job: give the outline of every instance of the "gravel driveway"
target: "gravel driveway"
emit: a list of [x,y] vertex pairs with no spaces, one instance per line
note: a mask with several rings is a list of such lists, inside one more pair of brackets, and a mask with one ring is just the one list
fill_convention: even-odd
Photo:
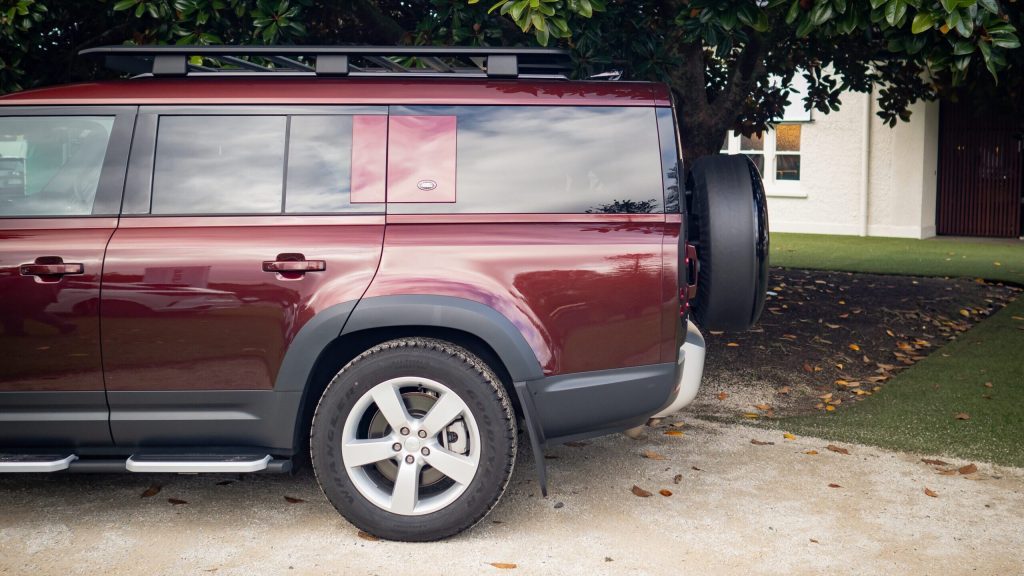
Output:
[[[618,434],[576,446],[561,446],[548,453],[552,492],[547,500],[540,497],[529,452],[521,452],[509,491],[492,514],[471,531],[443,543],[405,544],[364,539],[327,504],[308,470],[295,476],[9,475],[0,477],[0,573],[7,574],[466,574],[762,574],[1024,574],[1024,470],[979,465],[976,474],[942,475],[917,457],[846,444],[848,455],[826,449],[828,442],[807,438],[785,440],[779,432],[686,419],[683,436],[664,436],[665,429],[648,429],[648,439],[634,440]],[[155,483],[163,486],[156,495],[140,496]],[[649,497],[635,496],[633,485],[652,493]],[[951,461],[944,469],[967,464]],[[517,565],[498,569],[490,563]],[[775,444],[752,445],[751,439]]]

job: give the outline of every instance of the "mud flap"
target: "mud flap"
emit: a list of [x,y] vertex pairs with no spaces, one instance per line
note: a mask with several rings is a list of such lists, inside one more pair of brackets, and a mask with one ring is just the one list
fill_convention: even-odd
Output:
[[535,406],[526,382],[515,382],[514,386],[522,408],[526,428],[529,436],[541,490],[542,496],[547,497],[546,465],[544,456],[543,447],[546,441],[538,420]]

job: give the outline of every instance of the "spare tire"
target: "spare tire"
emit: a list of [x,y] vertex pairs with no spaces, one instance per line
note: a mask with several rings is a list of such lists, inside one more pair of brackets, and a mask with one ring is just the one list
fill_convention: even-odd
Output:
[[707,330],[745,330],[753,326],[762,312],[767,288],[769,240],[766,201],[762,180],[755,166],[745,155],[719,155],[700,158],[692,163],[687,181],[690,195],[689,240],[696,248],[699,264],[697,295],[690,305],[698,325]]

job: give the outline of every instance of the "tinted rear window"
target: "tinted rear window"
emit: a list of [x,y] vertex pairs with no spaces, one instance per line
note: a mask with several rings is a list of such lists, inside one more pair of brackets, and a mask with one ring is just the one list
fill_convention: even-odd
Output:
[[0,216],[67,216],[92,214],[114,118],[97,116],[70,116],[30,117],[0,117]]
[[388,210],[401,213],[658,213],[663,211],[663,190],[661,156],[655,109],[639,107],[430,106],[392,107],[392,115],[444,115],[457,117],[457,151],[456,202],[445,204],[392,204]]

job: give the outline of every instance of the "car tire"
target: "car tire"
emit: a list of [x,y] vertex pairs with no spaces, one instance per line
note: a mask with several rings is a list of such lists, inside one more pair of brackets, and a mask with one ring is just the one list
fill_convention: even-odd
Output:
[[379,344],[348,363],[327,386],[314,413],[310,441],[311,462],[322,491],[339,513],[361,530],[385,539],[404,541],[432,541],[450,536],[472,527],[493,508],[505,490],[513,468],[517,446],[515,417],[510,399],[497,376],[484,362],[463,348],[441,340],[422,338],[402,338]]
[[749,329],[758,319],[763,309],[767,287],[769,247],[768,222],[765,193],[760,175],[752,162],[743,155],[715,155],[701,158],[692,163],[687,184],[691,194],[689,240],[696,247],[699,264],[697,297],[690,303],[696,323],[706,330],[736,331]]

